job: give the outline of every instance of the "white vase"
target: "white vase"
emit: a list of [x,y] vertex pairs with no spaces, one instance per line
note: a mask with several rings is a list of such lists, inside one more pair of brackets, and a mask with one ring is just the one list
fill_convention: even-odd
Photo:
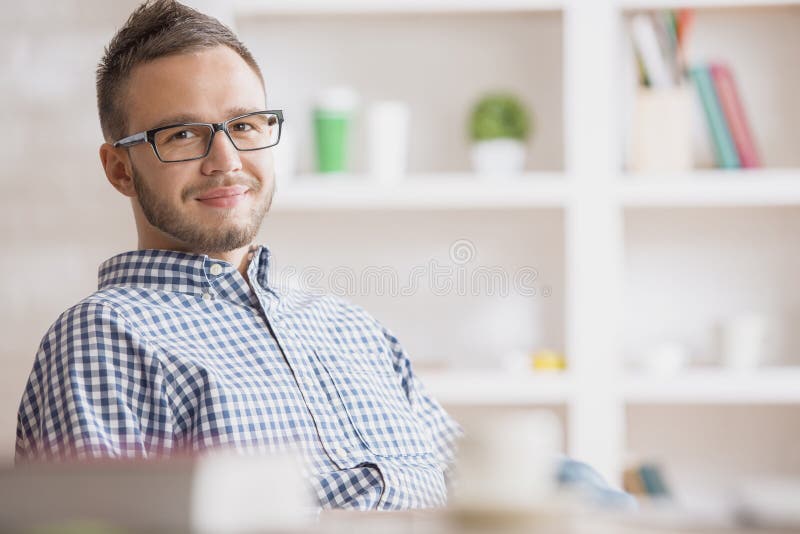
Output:
[[523,172],[526,156],[526,147],[524,142],[514,139],[503,138],[476,142],[472,145],[471,152],[472,165],[475,172],[482,175],[517,174]]
[[409,125],[411,113],[407,103],[400,101],[378,101],[370,105],[367,114],[367,124],[368,166],[370,177],[377,182],[385,184],[393,184],[402,180],[407,170]]

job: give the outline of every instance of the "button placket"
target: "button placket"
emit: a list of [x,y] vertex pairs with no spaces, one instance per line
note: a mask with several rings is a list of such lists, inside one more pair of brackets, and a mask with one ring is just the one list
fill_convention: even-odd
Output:
[[[307,350],[303,342],[294,335],[290,330],[285,330],[291,325],[285,324],[283,332],[276,331],[276,336],[280,338],[280,342],[289,365],[293,370],[302,395],[313,418],[317,423],[323,423],[318,429],[318,436],[323,447],[332,461],[340,468],[351,465],[358,460],[359,456],[355,454],[358,449],[354,444],[348,443],[354,436],[348,437],[345,429],[341,428],[333,421],[338,421],[337,416],[325,399],[326,395],[322,390],[326,388],[319,380],[314,372],[315,362],[298,356]],[[281,323],[276,321],[276,327]]]

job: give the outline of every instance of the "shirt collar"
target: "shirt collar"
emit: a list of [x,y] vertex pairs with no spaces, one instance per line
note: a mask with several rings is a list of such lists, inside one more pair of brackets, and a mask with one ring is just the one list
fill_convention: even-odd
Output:
[[[143,249],[127,252],[114,256],[103,262],[98,269],[98,290],[110,287],[124,286],[145,289],[184,293],[202,297],[208,295],[253,305],[257,305],[258,301],[237,268],[228,262],[212,258],[205,254],[198,254],[158,249]],[[250,262],[247,269],[248,278],[262,289],[272,291],[268,284],[268,273],[271,256],[270,250],[264,245],[252,246],[248,256]]]

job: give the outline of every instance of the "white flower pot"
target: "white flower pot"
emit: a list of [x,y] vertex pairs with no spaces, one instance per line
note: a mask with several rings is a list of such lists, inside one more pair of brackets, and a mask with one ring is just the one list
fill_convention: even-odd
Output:
[[526,156],[526,146],[522,141],[511,139],[494,139],[473,143],[471,150],[471,156],[473,168],[477,173],[483,175],[514,174],[521,173],[524,168]]

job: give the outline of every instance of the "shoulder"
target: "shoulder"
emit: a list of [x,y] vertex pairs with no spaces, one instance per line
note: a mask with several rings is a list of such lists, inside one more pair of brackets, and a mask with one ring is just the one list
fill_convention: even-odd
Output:
[[60,314],[48,329],[43,338],[40,348],[52,348],[53,344],[67,343],[72,345],[83,342],[89,342],[94,338],[102,337],[109,334],[117,334],[121,331],[127,331],[129,323],[125,316],[122,304],[119,300],[106,292],[96,292],[70,307]]

